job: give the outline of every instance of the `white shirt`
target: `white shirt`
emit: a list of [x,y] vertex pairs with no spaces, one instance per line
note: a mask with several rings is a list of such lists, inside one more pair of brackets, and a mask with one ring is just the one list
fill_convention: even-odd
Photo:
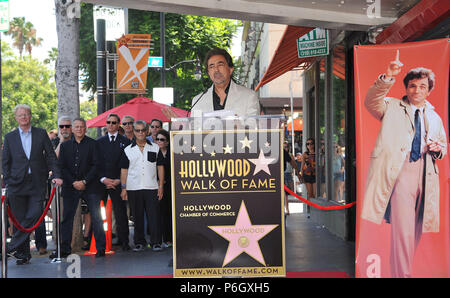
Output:
[[118,132],[117,132],[113,134],[110,134],[108,131],[109,140],[111,143],[112,139],[111,137],[114,136],[114,140],[118,140],[117,139]]
[[157,157],[159,150],[159,146],[156,144],[147,142],[142,152],[137,144],[133,143],[131,144],[124,149],[125,154],[129,161],[128,169],[128,173],[126,185],[126,190],[141,190],[148,189],[153,190],[158,189],[157,172]]

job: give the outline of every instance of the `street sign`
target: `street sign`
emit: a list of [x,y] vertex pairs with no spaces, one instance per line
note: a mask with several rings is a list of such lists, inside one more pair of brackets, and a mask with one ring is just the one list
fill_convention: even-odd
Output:
[[148,62],[148,67],[152,67],[159,68],[163,67],[163,59],[162,57],[150,56]]
[[124,9],[122,8],[111,7],[100,5],[95,5],[93,10],[94,26],[94,38],[96,41],[96,31],[97,33],[96,25],[96,19],[105,19],[105,35],[106,33],[105,39],[108,41],[115,41],[125,34],[125,22],[126,22],[124,14]]
[[319,28],[315,28],[315,29],[297,39],[298,56],[299,58],[319,56],[329,55],[329,34],[328,30]]
[[172,87],[154,87],[153,90],[153,100],[159,103],[161,103],[167,105],[171,105],[174,103],[173,94],[174,92]]
[[8,31],[9,29],[9,0],[0,0],[0,31]]

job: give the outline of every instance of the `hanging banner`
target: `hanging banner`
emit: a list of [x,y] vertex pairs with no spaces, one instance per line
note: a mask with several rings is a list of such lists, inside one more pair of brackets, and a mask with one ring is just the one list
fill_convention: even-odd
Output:
[[273,130],[261,130],[255,131],[175,131],[171,131],[172,157],[172,181],[174,232],[174,277],[263,276],[285,276],[283,180],[281,161],[279,157],[282,136],[279,129]]
[[147,74],[151,35],[149,34],[127,34],[118,39],[117,46],[117,52],[119,56],[117,63],[117,72],[116,76],[117,80],[117,92],[122,93],[132,93],[141,94],[146,93]]
[[397,44],[354,46],[355,82],[357,196],[356,277],[450,277],[450,164],[448,143],[449,137],[449,92],[449,73],[450,51],[448,38],[435,40]]

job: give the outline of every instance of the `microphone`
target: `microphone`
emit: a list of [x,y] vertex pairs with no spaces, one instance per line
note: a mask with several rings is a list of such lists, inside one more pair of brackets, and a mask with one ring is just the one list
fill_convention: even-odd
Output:
[[207,92],[209,89],[208,87],[207,89],[203,91],[203,92],[197,100],[190,108],[187,113],[186,117],[189,117],[190,115],[190,113],[192,109],[200,100]]

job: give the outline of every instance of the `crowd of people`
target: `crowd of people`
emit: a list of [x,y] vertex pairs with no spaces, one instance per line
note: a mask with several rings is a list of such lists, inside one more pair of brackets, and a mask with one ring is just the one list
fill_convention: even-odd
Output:
[[[325,181],[325,145],[321,141],[320,152],[320,159],[319,166],[322,171],[320,177],[317,177],[317,166],[315,140],[313,137],[306,140],[306,150],[302,153],[297,151],[294,158],[290,152],[292,151],[290,145],[286,141],[284,144],[284,158],[285,162],[284,173],[284,182],[287,187],[292,190],[299,185],[304,185],[306,191],[303,195],[308,199],[320,197],[326,198]],[[345,157],[344,148],[335,143],[334,146],[334,152],[332,152],[332,176],[334,188],[334,201],[341,203],[345,201]],[[316,183],[318,180],[320,184],[320,194],[316,194]],[[286,213],[289,214],[288,204],[286,204]],[[293,177],[297,177],[294,181]],[[293,175],[294,171],[296,175]]]
[[[44,130],[31,126],[31,108],[26,105],[18,105],[14,110],[19,127],[5,136],[2,165],[7,191],[8,202],[15,217],[22,227],[30,228],[41,215],[44,200],[48,199],[47,178],[61,188],[62,220],[60,224],[61,237],[60,256],[64,258],[72,253],[72,240],[74,217],[81,198],[82,202],[84,249],[89,249],[91,239],[93,234],[97,251],[96,257],[105,256],[106,240],[100,208],[101,200],[111,199],[117,239],[116,245],[121,246],[122,251],[142,251],[150,246],[153,251],[160,251],[172,245],[169,142],[169,133],[162,128],[162,121],[155,119],[149,124],[142,120],[136,120],[131,116],[124,116],[121,120],[118,114],[108,114],[106,122],[106,133],[96,140],[86,135],[86,121],[81,118],[71,119],[64,116],[58,120],[58,132],[51,131],[47,134]],[[30,233],[26,233],[14,227],[12,237],[7,249],[8,257],[14,257],[18,265],[29,263],[31,258],[30,247]],[[36,247],[41,255],[46,253],[45,226],[43,222],[35,231]],[[134,224],[133,249],[129,243],[130,233],[129,224],[130,219]],[[53,259],[57,257],[57,252],[53,251],[49,257]],[[39,178],[33,180],[33,173],[38,173]],[[25,180],[18,179],[23,176]]]

